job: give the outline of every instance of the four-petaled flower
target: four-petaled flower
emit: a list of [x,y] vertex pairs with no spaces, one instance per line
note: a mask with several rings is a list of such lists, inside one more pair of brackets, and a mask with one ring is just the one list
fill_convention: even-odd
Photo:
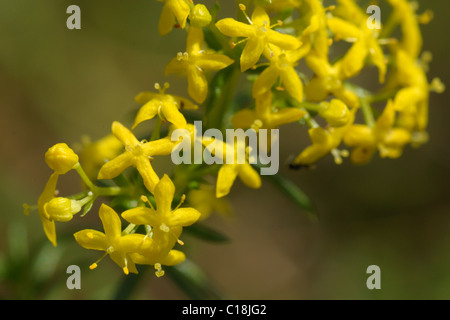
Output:
[[154,86],[160,93],[147,92],[143,92],[135,97],[136,102],[143,104],[136,117],[132,129],[142,122],[153,118],[158,115],[176,126],[180,128],[185,127],[187,123],[183,115],[179,110],[180,109],[191,110],[199,108],[197,106],[187,99],[173,95],[165,94],[165,90],[170,87],[168,83],[164,84],[162,89],[158,83]]
[[163,256],[167,255],[169,251],[178,240],[183,228],[191,225],[197,221],[201,215],[195,208],[176,208],[172,211],[172,203],[175,192],[175,186],[168,176],[164,175],[156,186],[153,193],[156,201],[156,209],[145,207],[139,207],[128,210],[122,213],[122,217],[129,222],[138,225],[148,225],[152,227],[152,237],[153,241],[163,248],[168,248],[166,252],[162,252]]
[[270,60],[270,66],[265,69],[258,77],[255,81],[252,90],[253,97],[256,98],[260,95],[271,89],[279,77],[280,83],[279,88],[283,87],[294,98],[299,102],[303,102],[303,85],[295,68],[299,60],[305,56],[308,52],[308,47],[304,46],[296,50],[285,51],[275,46],[271,46],[271,52],[265,51],[267,54],[264,55]]
[[351,161],[357,164],[363,164],[369,161],[378,149],[382,158],[398,158],[402,153],[404,146],[411,141],[411,133],[407,130],[403,128],[393,128],[395,120],[395,105],[392,100],[389,100],[387,105],[373,127],[365,125],[355,124],[350,127],[345,134],[344,139],[344,143],[350,147],[355,147],[351,153]]
[[[210,153],[219,159],[221,159],[223,164],[219,170],[216,185],[216,197],[219,198],[226,196],[230,191],[233,184],[237,177],[247,186],[254,189],[260,188],[262,183],[261,178],[257,171],[249,164],[248,155],[249,148],[246,148],[246,144],[245,141],[239,140],[235,141],[234,146],[219,139],[203,139],[203,143]],[[227,159],[232,157],[231,161]]]
[[175,145],[168,137],[148,142],[139,142],[133,133],[116,120],[112,125],[112,131],[115,137],[120,140],[125,147],[125,151],[121,154],[103,165],[98,174],[98,179],[113,179],[130,166],[136,167],[143,179],[144,184],[151,193],[159,181],[159,177],[155,172],[151,165],[151,160],[154,155],[169,155],[172,151]]
[[[273,44],[285,50],[295,50],[301,46],[301,41],[293,36],[277,32],[271,29],[269,16],[263,8],[258,6],[254,10],[251,19],[247,18],[250,24],[243,23],[231,18],[226,18],[221,20],[216,23],[216,27],[224,34],[231,37],[245,37],[247,42],[240,57],[241,71],[243,72],[254,66],[258,61],[260,57],[269,44]],[[246,9],[242,6],[241,4],[241,9]]]
[[90,270],[96,268],[99,261],[108,254],[113,261],[121,268],[125,274],[134,273],[138,273],[134,262],[130,255],[132,253],[148,254],[151,250],[152,244],[152,239],[142,234],[135,233],[122,235],[121,221],[119,216],[113,209],[106,205],[102,204],[99,211],[99,215],[103,225],[104,233],[96,230],[86,229],[78,232],[74,234],[75,239],[83,248],[102,251],[106,253],[95,263],[90,266]]
[[202,29],[191,26],[188,32],[186,46],[186,52],[183,53],[179,52],[177,57],[173,58],[166,67],[165,72],[166,75],[172,74],[187,75],[188,87],[188,94],[198,103],[203,103],[207,97],[208,89],[208,82],[205,75],[205,70],[217,71],[225,68],[232,64],[235,61],[225,55],[203,49],[204,37]]

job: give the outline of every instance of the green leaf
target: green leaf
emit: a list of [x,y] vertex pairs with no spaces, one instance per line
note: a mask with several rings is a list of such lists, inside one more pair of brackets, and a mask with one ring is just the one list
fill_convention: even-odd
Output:
[[211,228],[201,224],[197,223],[193,225],[185,228],[184,227],[184,231],[200,239],[211,242],[218,243],[225,243],[230,241],[229,237]]
[[178,265],[170,267],[164,267],[165,272],[174,282],[190,299],[203,300],[214,300],[223,299],[201,268],[191,261],[190,260],[186,260]]
[[314,205],[307,195],[296,185],[290,180],[278,174],[275,175],[269,175],[264,177],[270,180],[277,186],[290,198],[302,209],[307,213],[311,221],[317,222],[318,216]]

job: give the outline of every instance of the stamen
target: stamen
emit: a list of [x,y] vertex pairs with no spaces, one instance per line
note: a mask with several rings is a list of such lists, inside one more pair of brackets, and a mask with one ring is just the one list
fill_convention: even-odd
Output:
[[123,271],[125,275],[129,275],[129,271],[127,267],[125,267],[124,266]]
[[246,6],[244,4],[240,3],[239,6],[239,8],[243,13],[245,17],[249,23],[250,24],[252,25],[253,23],[249,16],[247,15],[246,10]]
[[183,246],[184,244],[185,243],[181,240],[179,239],[178,238],[177,243]]
[[96,268],[97,268],[98,264],[108,253],[107,252],[105,253],[94,263],[89,266],[89,269],[92,270]]
[[247,41],[248,39],[249,38],[244,38],[246,39],[243,39],[237,42],[232,42],[230,43],[230,47],[233,48],[240,44],[241,44]]
[[162,267],[160,263],[155,263],[154,267],[156,271],[155,274],[158,278],[164,276],[165,273],[163,269],[162,271]]
[[446,87],[445,85],[440,79],[440,78],[435,77],[437,78],[434,78],[429,86],[429,90],[441,94],[439,93],[443,93],[446,89]]
[[184,193],[181,197],[179,204],[178,204],[174,210],[177,210],[184,202],[186,198],[186,196]]
[[170,228],[166,225],[164,223],[160,225],[160,230],[162,230],[164,232],[168,233],[170,230]]

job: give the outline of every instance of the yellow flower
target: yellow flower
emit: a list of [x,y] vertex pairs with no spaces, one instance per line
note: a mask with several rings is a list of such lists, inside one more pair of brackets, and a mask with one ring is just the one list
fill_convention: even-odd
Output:
[[188,87],[188,92],[192,99],[199,103],[203,103],[207,97],[208,89],[208,82],[205,75],[205,70],[217,71],[225,68],[232,64],[235,61],[225,55],[208,51],[203,49],[204,37],[203,32],[201,28],[197,28],[190,26],[188,33],[186,47],[186,52],[183,53],[179,52],[177,57],[173,58],[166,67],[165,72],[166,75],[172,74],[187,75]]
[[57,246],[56,235],[55,223],[53,219],[51,219],[46,209],[46,204],[54,198],[55,198],[55,192],[58,179],[59,175],[56,171],[50,177],[45,186],[43,191],[38,200],[38,210],[45,233],[50,242],[56,247]]
[[231,121],[235,128],[252,128],[256,131],[262,128],[267,129],[274,129],[281,125],[295,122],[301,119],[306,113],[305,111],[295,108],[284,108],[277,111],[273,111],[272,106],[272,99],[273,95],[271,91],[269,90],[260,95],[256,99],[256,105],[255,110],[242,110],[237,112],[233,117]]
[[387,0],[393,8],[392,16],[390,17],[391,23],[394,26],[400,23],[401,27],[402,35],[402,39],[400,43],[400,46],[411,58],[416,59],[420,54],[423,42],[418,20],[417,16],[415,12],[417,8],[418,3],[414,3],[406,0]]
[[114,158],[122,152],[123,146],[121,142],[114,135],[110,134],[96,141],[92,142],[87,137],[83,138],[82,143],[83,145],[82,150],[80,153],[80,162],[83,166],[83,168],[89,178],[92,180],[96,179],[99,169],[108,161]]
[[372,157],[376,150],[379,150],[381,157],[397,158],[401,156],[404,146],[411,141],[411,135],[408,130],[401,128],[394,128],[395,116],[395,104],[390,99],[386,107],[372,128],[368,126],[356,124],[349,128],[344,137],[344,143],[350,147],[356,147],[352,150],[351,157],[352,162],[358,164],[363,164],[369,161]]
[[357,109],[356,108],[351,111],[346,125],[338,127],[329,127],[326,129],[319,127],[311,128],[308,133],[313,144],[304,149],[294,160],[290,166],[294,168],[307,167],[312,165],[331,152],[337,165],[342,163],[342,157],[346,157],[348,154],[346,150],[341,151],[337,149],[341,143],[345,134],[353,123],[355,115]]
[[396,66],[391,79],[391,84],[401,88],[397,93],[394,99],[395,109],[400,112],[399,122],[401,126],[406,128],[411,131],[423,131],[427,128],[428,120],[429,86],[426,75],[422,68],[418,65],[414,59],[408,55],[405,51],[400,49],[393,53]]
[[229,193],[232,186],[237,177],[247,186],[251,188],[257,189],[261,187],[261,178],[256,170],[249,164],[247,159],[241,160],[240,155],[244,154],[246,159],[248,155],[244,141],[239,141],[235,142],[234,145],[229,144],[217,139],[210,141],[203,139],[204,144],[211,154],[223,160],[224,163],[227,158],[227,154],[234,154],[234,161],[228,161],[222,165],[218,173],[218,176],[216,184],[216,197],[220,198],[225,196]]
[[387,70],[386,60],[378,40],[379,30],[372,30],[367,27],[367,15],[352,1],[341,1],[342,10],[348,18],[345,20],[338,17],[330,17],[328,20],[328,26],[330,30],[335,36],[336,41],[342,39],[354,43],[342,59],[335,64],[339,69],[341,79],[345,79],[353,77],[360,73],[365,64],[366,58],[369,57],[379,70],[379,82],[384,83]]
[[69,148],[67,144],[63,143],[59,143],[49,148],[45,155],[45,160],[48,166],[53,170],[59,174],[64,174],[73,169],[76,164],[78,164],[79,158],[74,152],[71,148]]
[[319,109],[319,115],[327,121],[330,126],[335,127],[340,127],[345,125],[352,119],[351,113],[345,104],[341,101],[337,99],[333,99],[329,102],[321,102]]
[[320,102],[327,99],[330,94],[332,94],[351,108],[356,108],[360,105],[358,97],[354,92],[346,88],[343,82],[345,79],[340,71],[339,65],[331,65],[328,60],[328,58],[315,51],[313,51],[304,58],[309,67],[314,71],[315,75],[305,86],[305,96],[308,101],[316,102]]
[[205,184],[201,184],[198,189],[192,189],[188,195],[189,203],[198,210],[201,214],[199,221],[205,220],[214,212],[220,213],[225,216],[231,216],[233,212],[227,200],[223,198],[219,199],[215,197],[215,192],[213,187]]
[[197,109],[198,107],[188,100],[178,96],[165,94],[165,90],[169,88],[169,84],[165,83],[162,89],[158,83],[154,86],[160,93],[144,92],[140,93],[135,99],[139,104],[143,104],[143,107],[139,111],[135,119],[132,129],[133,129],[139,124],[144,121],[154,118],[157,114],[176,126],[179,127],[186,127],[186,121],[183,115],[178,109],[184,109],[188,110]]
[[103,165],[98,174],[98,179],[111,179],[117,176],[128,167],[133,166],[138,170],[143,179],[145,186],[152,193],[155,186],[159,181],[159,178],[151,166],[151,160],[154,155],[169,155],[175,145],[171,142],[169,137],[149,142],[142,142],[138,141],[131,131],[118,122],[114,122],[112,125],[112,131],[115,137],[120,140],[125,147],[125,151],[121,154]]
[[[285,50],[295,50],[301,46],[301,41],[290,35],[282,34],[271,29],[269,17],[263,8],[259,6],[255,8],[251,18],[247,17],[250,24],[243,23],[231,18],[226,18],[217,22],[216,25],[220,32],[231,37],[241,37],[246,38],[246,44],[240,57],[241,71],[244,72],[256,64],[265,49],[271,44],[275,45]],[[245,6],[240,5],[241,9],[245,12]]]
[[130,234],[122,235],[121,221],[120,218],[114,210],[105,204],[102,204],[99,211],[99,215],[103,225],[104,233],[96,230],[86,229],[78,232],[74,234],[75,239],[83,248],[102,251],[106,253],[95,263],[90,266],[90,269],[95,269],[100,260],[107,255],[121,268],[125,274],[134,273],[138,273],[134,262],[130,255],[132,253],[148,253],[152,245],[152,239],[141,234]]
[[272,88],[278,78],[281,80],[278,88],[284,87],[290,95],[298,101],[303,102],[303,85],[295,68],[299,59],[305,56],[308,51],[303,49],[308,47],[302,47],[296,50],[285,51],[275,46],[271,46],[271,54],[267,54],[266,56],[270,61],[270,66],[265,69],[258,77],[255,81],[253,86],[252,93],[253,97],[255,98]]
[[188,17],[190,12],[190,8],[185,0],[157,0],[165,3],[162,10],[158,26],[160,35],[165,35],[169,33],[177,23],[180,28],[184,29],[186,25],[186,21]]
[[195,208],[179,208],[180,204],[176,209],[172,210],[172,203],[175,192],[175,186],[168,176],[164,175],[156,186],[154,191],[154,195],[156,203],[156,209],[144,207],[139,207],[128,210],[122,213],[122,217],[130,223],[138,225],[150,225],[152,228],[152,238],[155,243],[160,246],[163,257],[169,252],[178,240],[183,228],[191,225],[199,219],[200,214]]

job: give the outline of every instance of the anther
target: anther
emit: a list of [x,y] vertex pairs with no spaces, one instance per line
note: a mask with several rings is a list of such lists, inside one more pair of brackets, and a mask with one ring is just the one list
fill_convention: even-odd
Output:
[[248,20],[249,24],[253,24],[252,20],[250,18],[246,12],[246,6],[244,4],[240,3],[239,6],[239,8],[243,13],[246,19]]
[[155,274],[158,278],[164,276],[165,273],[163,269],[162,271],[162,267],[160,263],[155,263],[154,267],[156,271]]

